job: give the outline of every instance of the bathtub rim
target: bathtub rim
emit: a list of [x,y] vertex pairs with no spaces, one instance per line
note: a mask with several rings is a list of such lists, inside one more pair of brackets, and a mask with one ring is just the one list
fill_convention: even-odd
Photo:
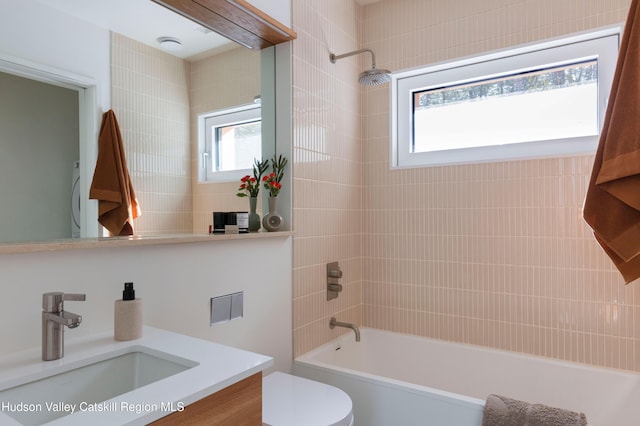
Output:
[[[427,341],[431,344],[452,346],[458,348],[463,348],[486,353],[496,352],[502,355],[516,357],[524,360],[547,363],[564,368],[610,374],[629,379],[640,380],[640,372],[595,365],[531,354],[489,347],[468,343],[463,343],[393,331],[368,327],[358,327],[364,339],[369,332],[415,340]],[[486,400],[428,386],[416,384],[383,376],[319,361],[313,359],[315,355],[334,348],[338,345],[351,344],[353,339],[352,333],[345,332],[336,338],[317,347],[295,358],[294,364],[299,363],[309,366],[318,366],[328,370],[365,377],[371,381],[383,379],[397,386],[413,389],[433,391],[458,398],[465,399],[469,402],[475,403],[482,401],[483,406]]]
[[[310,361],[316,354],[329,350],[354,338],[350,333],[346,333],[294,359],[294,372],[296,364],[308,368],[319,371],[328,372],[345,377],[350,377],[362,382],[379,385],[393,389],[398,390],[408,391],[415,394],[423,394],[427,392],[439,400],[449,402],[455,401],[456,404],[468,407],[475,407],[479,406],[484,407],[485,400],[428,386],[413,383],[384,376],[344,367],[324,362],[314,360]],[[367,331],[380,332],[387,334],[399,335],[406,337],[439,341],[434,339],[366,327],[361,327],[360,330],[366,335]]]
[[[404,338],[415,340],[425,340],[437,345],[450,345],[459,348],[466,348],[481,352],[496,352],[508,356],[516,357],[527,360],[548,363],[572,369],[592,370],[598,372],[612,374],[625,377],[640,379],[640,371],[627,370],[613,367],[602,366],[550,357],[490,347],[469,343],[458,342],[394,331],[369,327],[359,327],[360,331],[363,336],[370,332],[388,335],[401,336]],[[304,361],[312,357],[312,356],[340,343],[348,342],[353,339],[352,333],[345,332],[336,338],[317,347],[295,358],[294,361],[300,360]],[[310,364],[334,365],[329,363],[314,362]],[[361,371],[344,368],[348,371]],[[387,377],[383,376],[371,375],[375,377]],[[410,382],[398,381],[401,383],[408,383]],[[416,385],[422,387],[427,387],[429,386]]]

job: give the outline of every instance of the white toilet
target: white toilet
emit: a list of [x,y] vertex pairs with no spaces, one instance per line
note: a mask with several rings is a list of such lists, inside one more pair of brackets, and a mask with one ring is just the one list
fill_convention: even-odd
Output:
[[349,396],[342,390],[326,384],[279,372],[275,372],[263,378],[263,424],[271,426],[353,426],[352,402]]

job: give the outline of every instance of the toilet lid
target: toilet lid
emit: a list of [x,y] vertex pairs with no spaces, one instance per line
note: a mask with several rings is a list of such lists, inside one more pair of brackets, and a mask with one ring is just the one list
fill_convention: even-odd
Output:
[[268,425],[275,426],[348,426],[352,418],[352,401],[346,393],[338,388],[321,383],[279,372],[274,372],[263,379],[263,422]]

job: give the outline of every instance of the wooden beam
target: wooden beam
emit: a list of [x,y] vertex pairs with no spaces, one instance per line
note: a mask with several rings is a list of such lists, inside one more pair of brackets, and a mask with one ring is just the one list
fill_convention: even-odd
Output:
[[295,32],[244,0],[151,0],[193,21],[246,47],[254,49],[260,49],[295,39],[297,36]]

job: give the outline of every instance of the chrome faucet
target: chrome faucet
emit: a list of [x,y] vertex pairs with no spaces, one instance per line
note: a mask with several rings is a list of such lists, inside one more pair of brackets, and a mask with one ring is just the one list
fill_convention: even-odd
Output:
[[59,292],[43,293],[42,330],[42,360],[46,361],[59,359],[64,356],[64,326],[71,328],[77,328],[80,324],[82,320],[81,316],[64,310],[64,301],[86,301],[86,294],[75,294]]
[[357,326],[353,324],[349,323],[341,322],[337,321],[335,317],[332,317],[330,321],[330,329],[334,329],[337,325],[339,327],[343,327],[352,329],[355,333],[355,338],[356,342],[360,342],[360,332]]

